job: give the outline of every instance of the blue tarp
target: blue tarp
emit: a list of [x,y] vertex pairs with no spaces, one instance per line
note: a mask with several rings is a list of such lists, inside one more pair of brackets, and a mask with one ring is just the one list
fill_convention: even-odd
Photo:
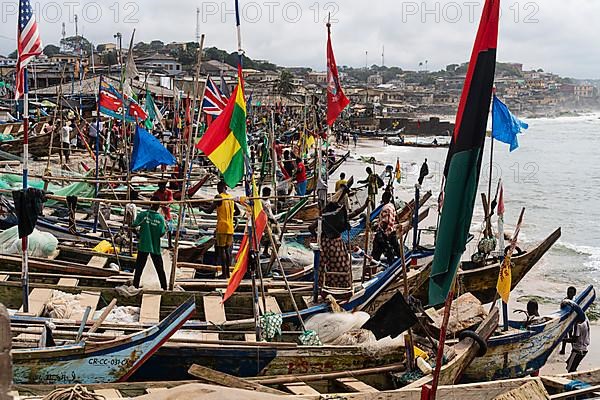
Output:
[[144,169],[151,170],[161,165],[176,165],[176,158],[162,145],[160,141],[144,129],[137,126],[134,141],[134,145],[132,157],[131,170],[134,172]]
[[493,100],[492,114],[493,118],[492,129],[492,134],[493,138],[499,141],[510,145],[510,150],[511,152],[515,150],[519,147],[517,136],[519,133],[528,128],[528,124],[520,120],[513,115],[505,104],[494,95]]

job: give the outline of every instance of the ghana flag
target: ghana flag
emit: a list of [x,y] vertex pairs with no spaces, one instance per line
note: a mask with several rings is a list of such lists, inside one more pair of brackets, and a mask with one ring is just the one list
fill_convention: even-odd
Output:
[[433,306],[444,302],[451,288],[461,256],[464,252],[471,222],[476,193],[478,184],[495,71],[499,13],[499,0],[486,0],[469,65],[456,120],[455,128],[446,162],[444,173],[446,183],[444,191],[444,203],[438,233],[429,286],[429,304]]
[[232,296],[239,286],[248,269],[250,250],[258,250],[261,240],[267,224],[267,216],[263,208],[261,200],[258,200],[259,194],[257,186],[253,177],[251,179],[253,200],[249,201],[243,198],[243,202],[247,204],[248,212],[252,219],[254,226],[254,230],[247,228],[238,252],[234,269],[228,282],[228,285],[222,301],[223,303]]
[[236,101],[229,101],[221,114],[210,126],[196,146],[196,147],[204,152],[210,160],[223,175],[224,182],[232,189],[242,180],[244,172],[244,158],[248,153],[246,131],[246,103],[244,95],[241,67],[238,67],[238,83],[231,97]]

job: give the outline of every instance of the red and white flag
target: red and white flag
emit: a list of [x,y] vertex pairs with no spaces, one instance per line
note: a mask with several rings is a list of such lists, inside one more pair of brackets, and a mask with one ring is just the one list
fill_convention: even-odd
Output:
[[29,0],[19,0],[19,17],[18,24],[17,45],[18,57],[16,67],[16,78],[15,99],[17,100],[21,98],[25,92],[26,85],[24,72],[27,65],[34,57],[41,54],[43,49],[37,23]]
[[329,126],[333,126],[334,122],[344,109],[350,102],[348,98],[345,95],[340,84],[339,79],[338,71],[331,43],[330,22],[327,25],[328,34],[327,49],[327,122]]

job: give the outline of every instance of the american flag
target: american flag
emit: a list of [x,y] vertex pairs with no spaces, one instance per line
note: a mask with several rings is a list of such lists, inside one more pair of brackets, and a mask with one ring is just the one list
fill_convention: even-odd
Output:
[[24,70],[28,63],[36,56],[42,54],[42,44],[34,14],[29,0],[20,0],[19,4],[18,39],[18,58],[16,66],[16,84],[15,97],[17,100],[24,95],[25,88],[25,83]]
[[213,81],[210,77],[208,77],[205,90],[203,104],[203,110],[206,114],[214,116],[220,115],[227,105],[228,99],[221,91],[217,85]]

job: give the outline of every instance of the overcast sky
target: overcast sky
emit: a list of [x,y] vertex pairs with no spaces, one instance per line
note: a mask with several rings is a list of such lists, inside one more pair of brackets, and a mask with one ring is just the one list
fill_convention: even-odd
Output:
[[[382,63],[382,48],[385,47],[385,64],[399,66],[405,69],[418,69],[418,63],[428,61],[428,70],[443,68],[446,64],[463,62],[468,60],[484,0],[433,1],[383,0],[348,0],[333,2],[322,0],[277,1],[273,0],[241,0],[243,47],[250,58],[269,60],[283,66],[309,66],[318,70],[324,70],[326,34],[324,23],[328,12],[332,12],[332,37],[338,65],[359,66]],[[93,1],[61,0],[31,0],[37,13],[44,44],[57,43],[61,36],[62,22],[66,23],[67,37],[75,34],[74,14],[79,14],[79,30],[95,44],[112,41],[116,31],[123,33],[125,47],[135,27],[136,41],[158,39],[165,42],[194,40],[196,29],[196,8],[200,8],[200,31],[206,34],[206,45],[233,51],[237,48],[233,1],[157,0],[113,0]],[[578,78],[600,78],[600,0],[566,0],[521,1],[503,0],[498,55],[499,61],[521,62],[529,69],[536,68]],[[15,48],[17,0],[1,2],[0,53],[8,54]]]

